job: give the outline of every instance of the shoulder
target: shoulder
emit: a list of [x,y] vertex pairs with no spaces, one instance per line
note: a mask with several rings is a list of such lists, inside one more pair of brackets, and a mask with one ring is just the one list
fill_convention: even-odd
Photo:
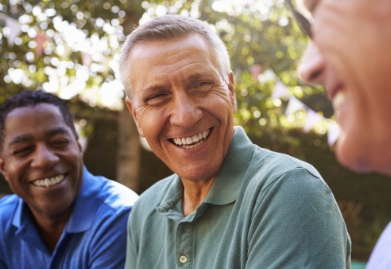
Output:
[[311,165],[288,155],[270,151],[256,146],[242,185],[241,191],[239,195],[245,204],[257,203],[264,201],[275,202],[279,200],[284,203],[296,202],[301,200],[296,198],[307,199],[310,201],[320,201],[324,199],[331,201],[335,199],[330,189],[317,170]]
[[176,176],[175,174],[172,175],[161,180],[157,182],[141,194],[139,198],[136,202],[132,210],[131,218],[140,220],[146,218],[151,215],[152,215],[156,212],[155,208],[162,203],[163,200],[166,199],[168,194],[173,188],[172,186]]
[[0,215],[9,214],[10,209],[11,210],[13,211],[17,206],[20,198],[14,194],[9,194],[11,195],[7,195],[0,199]]
[[170,188],[173,181],[176,175],[174,174],[160,180],[154,184],[141,194],[137,202],[136,201],[136,206],[143,206],[148,205],[146,206],[155,208],[154,207],[160,204],[160,203],[163,199]]
[[0,229],[4,230],[4,224],[7,223],[11,222],[15,211],[18,206],[18,205],[20,198],[14,194],[10,194],[12,195],[7,195],[0,199],[0,220],[2,228]]
[[[138,198],[138,195],[134,191],[119,183],[115,181],[106,178],[102,176],[95,176],[90,174],[82,180],[88,180],[87,185],[92,185],[90,195],[95,196],[95,198],[101,206],[108,208],[112,210],[116,211],[124,209],[127,210],[133,206],[135,202]],[[86,187],[90,189],[90,186]],[[89,190],[86,191],[89,192]]]
[[249,166],[249,170],[247,174],[251,179],[253,181],[258,181],[266,186],[274,184],[278,181],[288,178],[292,179],[299,179],[303,181],[309,180],[313,180],[321,182],[326,185],[318,171],[310,164],[288,155],[264,149],[254,145],[255,148],[252,159]]

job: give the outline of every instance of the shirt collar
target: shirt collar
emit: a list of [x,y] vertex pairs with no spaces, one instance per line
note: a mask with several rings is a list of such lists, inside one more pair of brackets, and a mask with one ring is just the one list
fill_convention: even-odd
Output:
[[22,227],[24,223],[25,223],[28,221],[29,217],[27,209],[28,208],[24,208],[24,204],[23,200],[19,198],[18,200],[18,204],[14,213],[12,222],[13,226],[17,227],[18,229]]
[[84,167],[83,172],[83,179],[81,188],[78,196],[75,202],[73,210],[70,218],[65,228],[67,233],[74,233],[83,232],[87,230],[91,227],[96,211],[96,207],[98,206],[97,202],[94,198],[99,191],[99,184],[96,183],[93,175]]
[[165,215],[169,218],[179,221],[183,218],[182,211],[182,210],[178,211],[176,204],[183,198],[183,185],[181,180],[179,176],[175,174],[173,176],[172,174],[172,179],[169,187],[161,202],[158,206],[155,207],[158,213]]
[[252,143],[246,134],[243,128],[239,126],[235,126],[235,131],[228,151],[221,168],[210,190],[203,203],[206,203],[218,205],[225,205],[234,202],[238,198],[241,185],[252,157],[254,148]]

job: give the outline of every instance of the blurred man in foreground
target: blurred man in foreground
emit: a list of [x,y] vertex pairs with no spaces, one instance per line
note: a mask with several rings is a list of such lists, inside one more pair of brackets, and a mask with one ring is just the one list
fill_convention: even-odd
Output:
[[[312,42],[308,47],[298,71],[305,82],[324,85],[334,107],[336,118],[342,129],[341,135],[336,146],[336,154],[339,162],[357,172],[377,172],[387,175],[391,175],[391,127],[390,123],[391,107],[391,2],[387,0],[370,1],[362,0],[348,0],[344,1],[336,0],[303,0],[297,2],[297,6],[302,8],[295,8],[291,1],[287,0],[295,15],[302,27],[312,38]],[[377,244],[366,268],[391,268],[391,224],[389,224]]]
[[97,269],[122,268],[125,262],[126,232],[126,224],[130,210],[138,195],[116,182],[90,174],[83,165],[82,153],[71,115],[64,102],[51,94],[40,91],[24,91],[4,101],[0,108],[0,170],[14,194],[0,199],[0,268],[19,269],[26,268],[71,269]]
[[173,15],[167,15],[150,21],[141,26],[128,36],[123,46],[120,62],[121,77],[127,92],[126,103],[136,123],[140,134],[145,137],[154,152],[175,174],[157,183],[141,195],[132,212],[128,226],[128,239],[126,268],[203,268],[269,268],[350,268],[350,242],[343,219],[331,191],[314,168],[307,164],[289,156],[269,151],[252,144],[242,128],[233,126],[233,115],[236,110],[236,99],[233,76],[226,48],[218,36],[207,24],[192,18]]

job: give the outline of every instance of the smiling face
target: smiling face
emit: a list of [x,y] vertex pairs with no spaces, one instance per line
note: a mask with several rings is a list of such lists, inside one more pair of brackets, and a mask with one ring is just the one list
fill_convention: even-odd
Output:
[[81,149],[74,135],[65,122],[57,106],[42,103],[35,106],[20,107],[13,110],[7,115],[5,123],[3,148],[0,159],[0,169],[12,191],[27,203],[34,216],[38,219],[47,216],[56,216],[70,213],[72,204],[76,198],[81,185],[83,167]]
[[352,1],[324,0],[316,1],[304,0],[313,17],[313,42],[308,48],[306,53],[303,57],[299,72],[304,80],[311,83],[319,83],[325,85],[329,97],[332,101],[336,117],[342,129],[342,133],[337,143],[336,151],[338,160],[343,164],[359,172],[375,171],[391,175],[391,146],[391,128],[389,123],[391,114],[391,80],[389,79],[391,67],[391,5],[388,0],[377,1],[375,5],[372,1],[358,0]]
[[133,69],[130,77],[132,88],[132,102],[128,99],[127,104],[136,122],[140,134],[145,137],[154,152],[167,166],[184,179],[194,181],[206,181],[214,179],[218,172],[229,147],[233,133],[233,117],[236,107],[236,101],[232,73],[222,76],[219,71],[218,65],[214,62],[209,44],[198,34],[191,34],[184,37],[168,40],[137,44],[132,50],[129,57],[129,64],[138,67]]

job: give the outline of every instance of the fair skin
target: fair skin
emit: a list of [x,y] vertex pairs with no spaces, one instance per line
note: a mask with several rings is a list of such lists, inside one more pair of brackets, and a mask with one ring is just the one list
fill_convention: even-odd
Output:
[[342,132],[336,147],[336,154],[339,161],[344,165],[358,172],[366,172],[373,171],[391,175],[391,129],[390,125],[391,105],[391,80],[389,79],[391,67],[391,3],[386,0],[381,0],[374,2],[363,0],[349,0],[345,1],[331,0],[304,0],[304,4],[312,15],[312,25],[313,42],[309,45],[299,68],[299,72],[304,81],[311,83],[325,85],[329,97],[332,101],[337,121],[341,125]]
[[233,115],[236,109],[236,98],[234,88],[234,81],[232,73],[222,76],[219,71],[218,64],[214,62],[209,45],[199,34],[190,34],[184,37],[161,41],[154,41],[138,44],[133,48],[129,56],[129,61],[132,66],[138,66],[131,72],[130,81],[133,100],[127,99],[126,103],[135,120],[140,135],[145,137],[155,154],[171,169],[180,176],[184,187],[182,215],[186,216],[195,210],[198,205],[203,201],[210,189],[227,153],[233,134]]
[[71,214],[73,203],[80,189],[83,168],[81,148],[71,130],[66,124],[58,107],[50,104],[37,104],[39,105],[16,108],[7,115],[5,122],[3,149],[0,158],[0,169],[12,191],[20,197],[28,206],[32,214],[35,225],[44,243],[52,253]]

